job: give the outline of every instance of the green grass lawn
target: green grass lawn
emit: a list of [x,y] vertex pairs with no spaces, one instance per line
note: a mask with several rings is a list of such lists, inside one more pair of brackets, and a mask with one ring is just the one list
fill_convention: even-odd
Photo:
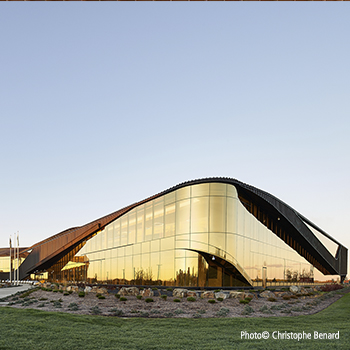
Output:
[[[61,313],[50,313],[37,310],[23,310],[6,307],[0,308],[0,349],[14,349],[18,350],[41,349],[55,350],[70,349],[182,349],[190,350],[195,349],[203,350],[234,349],[350,349],[350,292],[328,308],[317,314],[308,316],[288,317],[253,318],[188,319],[152,319],[144,318],[126,319],[114,317],[83,316]],[[340,331],[340,340],[275,340],[271,337],[267,340],[248,340],[241,339],[241,333],[245,330],[250,333],[268,331],[271,335],[272,331],[302,333],[303,331],[312,333],[312,339],[314,331],[329,333]]]

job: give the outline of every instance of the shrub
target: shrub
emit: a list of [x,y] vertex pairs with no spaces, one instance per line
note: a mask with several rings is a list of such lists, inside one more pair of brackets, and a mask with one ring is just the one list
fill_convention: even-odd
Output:
[[266,305],[262,305],[264,306],[260,307],[259,311],[262,312],[264,312],[268,310],[268,307]]
[[53,292],[56,293],[59,291],[56,289],[54,289]]
[[97,298],[101,296],[100,292],[99,294],[98,292],[96,295]]
[[[41,301],[45,301],[49,299],[45,298],[40,298],[37,300]],[[13,298],[13,300],[14,300],[14,299]]]
[[176,302],[180,302],[180,299],[175,299],[172,301]]
[[287,313],[287,314],[291,313],[291,310],[289,309],[285,309],[280,312],[282,313]]
[[294,312],[301,312],[304,310],[300,307],[293,307],[290,309]]
[[169,312],[168,313],[164,313],[164,316],[167,317],[172,317],[173,315],[173,313]]
[[105,296],[101,295],[97,297],[99,298],[97,299],[103,300],[101,299],[105,299]]
[[70,294],[69,292],[64,292],[63,295],[66,296]]
[[140,314],[141,317],[149,317],[149,313],[147,312],[145,312],[141,311]]
[[188,296],[187,301],[191,302],[195,302],[196,300],[196,298],[194,297],[189,297]]
[[213,304],[216,303],[216,300],[212,299],[209,299],[208,302],[209,303]]
[[79,308],[77,304],[73,302],[74,303],[70,303],[68,306],[68,309],[72,311],[76,311],[80,309]]
[[57,301],[54,301],[53,306],[56,308],[61,308],[62,307],[61,302]]
[[241,299],[239,302],[242,304],[248,304],[250,301],[246,299]]
[[161,298],[166,301],[167,299],[167,295],[161,295]]
[[225,299],[222,298],[221,297],[217,298],[218,301],[221,302]]
[[140,287],[139,290],[144,290],[144,287]]
[[120,294],[115,294],[115,297],[119,299],[120,298]]
[[85,292],[82,291],[78,293],[78,296],[81,297],[85,297]]
[[226,315],[229,313],[229,309],[227,308],[222,307],[217,313],[217,316],[222,317],[228,316]]
[[146,297],[145,302],[149,303],[155,301],[151,298],[147,298]]
[[63,290],[58,290],[59,293],[63,293]]
[[166,290],[171,292],[173,289],[171,288],[167,288]]
[[276,302],[276,298],[272,297],[269,297],[267,300],[271,302]]
[[72,294],[74,292],[72,291],[68,291],[69,294]]
[[248,315],[254,312],[254,309],[248,305],[246,305],[243,310],[242,313],[242,315]]
[[138,295],[135,297],[139,300],[143,299],[142,298],[142,295]]
[[123,315],[123,311],[119,309],[114,308],[109,311],[110,312],[114,315],[112,316],[121,316]]
[[214,293],[216,293],[220,292],[220,289],[216,289],[218,290],[214,290]]
[[127,301],[127,298],[125,297],[120,297],[119,300],[122,301]]
[[97,314],[101,314],[101,311],[98,306],[95,306],[90,309],[91,313],[97,315]]
[[154,309],[150,311],[152,314],[159,314],[162,312],[160,310],[156,310]]
[[246,297],[245,300],[248,300],[249,302],[253,299],[250,297]]
[[36,306],[40,308],[45,306],[45,303],[41,303]]
[[154,287],[151,289],[154,291],[158,290],[158,288]]
[[179,314],[184,314],[185,312],[185,311],[179,308],[175,310],[174,313],[174,314],[178,315]]

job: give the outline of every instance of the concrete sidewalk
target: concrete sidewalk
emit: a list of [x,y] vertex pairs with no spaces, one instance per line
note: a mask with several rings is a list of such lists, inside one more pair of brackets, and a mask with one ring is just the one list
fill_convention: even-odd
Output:
[[17,293],[18,292],[24,292],[34,287],[30,284],[24,284],[22,285],[17,286],[2,288],[0,288],[0,299],[5,298],[12,295]]

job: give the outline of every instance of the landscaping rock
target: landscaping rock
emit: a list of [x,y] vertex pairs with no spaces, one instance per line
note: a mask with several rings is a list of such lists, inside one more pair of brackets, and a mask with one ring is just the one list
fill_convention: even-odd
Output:
[[223,292],[219,292],[215,293],[215,298],[218,299],[218,298],[227,299],[229,295]]
[[293,294],[300,293],[300,287],[298,286],[290,286],[289,290],[291,291],[289,292],[295,293]]
[[214,299],[215,297],[214,292],[210,291],[205,291],[207,292],[203,292],[201,296],[202,296],[202,298]]
[[234,291],[230,291],[229,296],[229,298],[233,298],[244,299],[245,297],[245,293],[243,292]]
[[154,296],[154,292],[149,288],[148,289],[144,289],[140,291],[140,295],[142,295],[144,297],[150,297]]
[[244,293],[244,298],[249,298],[254,299],[255,295],[252,293]]
[[262,292],[258,295],[261,297],[266,298],[276,298],[276,295],[272,292],[268,290],[266,290]]
[[99,287],[95,286],[93,287],[92,287],[91,291],[92,293],[103,294],[107,294],[108,292],[109,291],[105,288],[103,287]]
[[187,294],[188,297],[198,297],[198,293],[194,291],[188,291]]
[[84,290],[85,293],[87,293],[91,292],[92,288],[90,286],[86,286]]
[[119,291],[120,296],[136,296],[140,294],[140,292],[138,288],[136,287],[122,287]]
[[186,297],[187,295],[187,290],[185,289],[177,288],[173,290],[173,296],[176,297]]
[[71,285],[73,286],[69,286],[65,289],[69,292],[70,291],[74,292],[78,292],[79,291],[79,287],[75,285]]

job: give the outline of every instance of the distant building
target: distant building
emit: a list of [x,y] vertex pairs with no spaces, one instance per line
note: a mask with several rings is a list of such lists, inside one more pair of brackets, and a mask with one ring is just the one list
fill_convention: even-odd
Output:
[[37,277],[55,281],[74,281],[116,284],[209,287],[249,286],[273,283],[313,283],[317,275],[330,275],[329,279],[335,278],[345,279],[347,272],[347,249],[299,213],[277,198],[268,193],[231,178],[208,178],[182,183],[165,191],[80,227],[70,228],[30,247],[27,251],[27,256],[20,266],[20,278]]

